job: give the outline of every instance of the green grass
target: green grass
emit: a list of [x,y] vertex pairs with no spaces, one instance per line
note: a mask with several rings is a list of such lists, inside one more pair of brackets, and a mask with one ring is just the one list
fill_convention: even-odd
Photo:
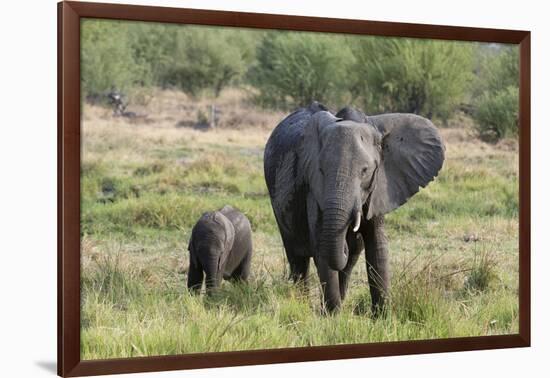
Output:
[[[349,293],[341,312],[334,316],[322,316],[318,281],[313,264],[309,293],[289,284],[286,260],[263,180],[262,149],[269,132],[260,130],[202,132],[160,124],[134,126],[122,122],[95,118],[84,121],[82,183],[82,290],[81,357],[90,359],[238,350],[504,334],[518,332],[518,201],[517,154],[469,139],[447,142],[447,160],[439,177],[402,207],[387,216],[387,231],[390,241],[392,280],[391,300],[386,315],[376,320],[371,316],[364,257],[360,261],[352,275]],[[254,231],[254,251],[252,277],[248,284],[225,284],[214,297],[190,296],[185,288],[188,259],[187,244],[191,228],[203,212],[218,208],[226,204],[235,205],[249,217]]]
[[238,350],[292,346],[303,346],[468,336],[517,332],[517,300],[510,288],[498,282],[483,292],[467,291],[459,286],[454,290],[445,290],[441,279],[446,276],[420,269],[410,269],[406,279],[394,280],[394,292],[390,309],[385,318],[373,319],[368,312],[370,299],[364,286],[353,287],[341,313],[335,316],[321,316],[318,292],[313,288],[308,296],[289,283],[279,274],[275,277],[256,275],[250,284],[226,285],[212,298],[188,295],[184,283],[185,274],[163,269],[161,261],[146,264],[147,268],[120,265],[116,268],[116,253],[111,263],[96,266],[99,270],[84,279],[84,290],[82,332],[82,352],[85,359]]

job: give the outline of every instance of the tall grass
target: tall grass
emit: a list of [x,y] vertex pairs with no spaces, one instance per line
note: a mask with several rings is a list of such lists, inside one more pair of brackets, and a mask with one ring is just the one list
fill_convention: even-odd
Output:
[[[214,297],[192,296],[184,289],[184,273],[177,281],[168,271],[165,278],[158,281],[147,276],[144,271],[128,264],[121,264],[120,256],[114,253],[108,262],[97,262],[95,268],[90,267],[84,276],[84,293],[82,331],[83,358],[104,358],[286,347],[454,337],[517,332],[517,297],[504,287],[486,288],[482,290],[469,290],[469,281],[463,284],[453,278],[463,270],[453,271],[436,258],[428,259],[421,258],[394,274],[392,295],[388,311],[383,317],[374,319],[369,312],[370,300],[364,279],[357,279],[341,313],[335,316],[325,316],[320,313],[320,293],[316,286],[312,287],[309,294],[292,285],[281,275],[264,280],[261,272],[248,284],[225,284]],[[158,266],[148,264],[147,271],[162,270],[163,262],[157,261]]]

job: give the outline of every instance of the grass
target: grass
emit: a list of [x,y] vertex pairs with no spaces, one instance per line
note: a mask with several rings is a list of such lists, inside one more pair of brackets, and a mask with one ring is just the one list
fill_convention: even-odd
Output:
[[[186,108],[181,110],[174,99],[184,95],[159,91],[151,105],[147,122],[137,124],[111,118],[106,110],[85,105],[83,127],[81,244],[82,248],[81,353],[82,359],[93,359],[368,342],[440,338],[515,333],[518,329],[518,163],[513,144],[489,145],[472,138],[461,126],[441,130],[447,145],[447,159],[439,177],[402,207],[387,216],[387,231],[390,241],[392,277],[392,295],[387,313],[377,320],[371,317],[364,256],[352,274],[349,293],[341,312],[334,316],[321,316],[319,284],[313,268],[309,294],[288,283],[286,261],[263,179],[263,147],[270,131],[267,127],[236,129],[222,118],[217,129],[205,132],[178,126],[182,121],[190,123],[202,104],[185,99]],[[187,244],[191,228],[202,212],[220,207],[226,203],[238,207],[250,218],[254,232],[254,252],[251,281],[247,284],[225,284],[213,298],[189,295],[185,289],[188,259]],[[238,102],[234,91],[224,92],[218,102],[220,107]],[[266,119],[249,109],[247,119]],[[274,126],[282,115],[271,114]],[[233,111],[224,113],[234,118],[237,114]]]

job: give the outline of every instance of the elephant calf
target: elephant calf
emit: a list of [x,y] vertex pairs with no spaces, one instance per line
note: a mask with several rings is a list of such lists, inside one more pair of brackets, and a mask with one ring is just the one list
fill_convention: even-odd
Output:
[[204,275],[206,275],[206,288],[208,292],[220,285],[222,277],[227,280],[232,279],[246,281],[249,277],[252,251],[252,233],[250,223],[246,216],[239,211],[230,206],[226,205],[221,210],[204,213],[193,228],[189,244],[190,260],[188,275],[188,288],[193,292],[198,293],[202,286]]

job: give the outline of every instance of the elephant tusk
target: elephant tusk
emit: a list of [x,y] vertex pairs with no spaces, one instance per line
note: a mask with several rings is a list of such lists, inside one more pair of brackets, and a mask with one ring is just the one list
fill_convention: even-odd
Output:
[[356,214],[355,224],[354,225],[353,232],[357,232],[359,229],[361,221],[361,212],[359,211],[357,211]]

